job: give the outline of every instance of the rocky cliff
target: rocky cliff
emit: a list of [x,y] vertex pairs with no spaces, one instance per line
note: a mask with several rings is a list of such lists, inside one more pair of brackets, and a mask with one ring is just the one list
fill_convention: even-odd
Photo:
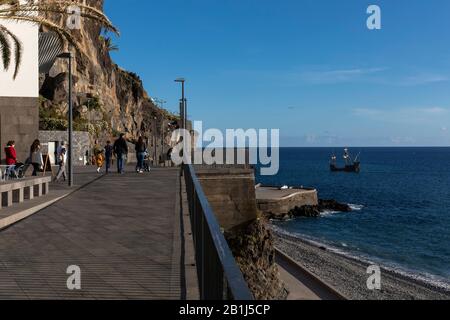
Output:
[[[120,132],[126,133],[128,139],[132,141],[140,135],[144,135],[152,142],[155,135],[159,144],[162,136],[166,144],[170,142],[168,123],[174,121],[176,117],[155,105],[149,95],[145,90],[142,82],[137,74],[122,69],[111,60],[110,51],[115,49],[110,38],[102,34],[101,28],[93,22],[84,19],[81,30],[74,30],[73,35],[80,45],[80,49],[75,58],[73,78],[75,92],[73,97],[75,130],[90,131],[92,139],[98,138],[102,140],[116,135]],[[48,75],[41,76],[41,89],[40,126],[42,130],[63,130],[67,125],[67,94],[68,90],[67,61],[58,60]],[[87,4],[103,9],[103,0],[87,0]],[[58,23],[64,23],[56,17],[50,17]]]
[[225,237],[228,243],[250,289],[256,300],[286,300],[288,291],[285,285],[280,279],[279,271],[275,259],[275,252],[274,237],[271,231],[263,220],[257,219],[245,225],[240,226],[226,232]]

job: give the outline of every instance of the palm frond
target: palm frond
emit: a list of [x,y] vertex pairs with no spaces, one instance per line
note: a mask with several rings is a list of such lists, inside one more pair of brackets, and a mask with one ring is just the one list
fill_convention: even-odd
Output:
[[67,18],[70,15],[69,8],[75,6],[81,9],[80,16],[90,20],[95,21],[108,31],[119,34],[118,30],[111,22],[101,10],[91,6],[71,1],[59,0],[41,0],[36,3],[16,4],[4,9],[0,9],[0,18],[5,17],[5,18],[12,15],[19,16],[26,15],[28,16],[46,13],[49,14],[57,14]]
[[[9,30],[6,27],[2,26],[3,33],[7,35],[10,39],[11,38],[14,44],[14,49],[15,65],[13,77],[15,80],[17,76],[20,68],[22,57],[22,44],[18,37]],[[11,52],[9,52],[9,56],[11,56]],[[9,62],[8,64],[8,68],[5,69],[9,69]]]
[[6,28],[1,25],[0,26],[0,48],[1,60],[3,64],[3,67],[5,71],[9,69],[10,64],[11,60],[11,46],[6,32]]
[[[84,18],[97,24],[106,30],[119,35],[119,31],[111,22],[105,14],[99,9],[82,3],[66,0],[41,0],[35,3],[30,1],[22,3],[18,0],[0,0],[0,21],[5,20],[26,22],[42,26],[51,31],[55,32],[63,42],[67,42],[70,45],[80,54],[80,49],[75,39],[70,32],[65,29],[65,26],[57,24],[45,16],[48,14],[62,17],[65,24],[65,18],[71,17],[70,7],[77,6],[80,10],[80,18]],[[12,51],[9,39],[14,43],[14,53],[16,60],[14,78],[17,76],[22,56],[22,45],[17,37],[4,26],[0,24],[0,52],[5,70],[10,66]],[[116,46],[111,46],[111,50],[116,50]]]
[[66,29],[55,23],[49,20],[39,16],[24,16],[26,15],[18,16],[13,16],[7,18],[12,21],[23,22],[28,22],[37,24],[47,28],[48,29],[55,32],[59,35],[61,39],[66,41],[77,49],[79,47],[75,39]]
[[109,37],[102,37],[101,40],[103,40],[105,47],[109,52],[114,51],[119,51],[119,47],[113,43],[112,39]]

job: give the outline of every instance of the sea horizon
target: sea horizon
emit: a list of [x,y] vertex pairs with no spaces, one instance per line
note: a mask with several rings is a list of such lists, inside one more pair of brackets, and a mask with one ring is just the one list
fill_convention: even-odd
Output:
[[322,243],[335,249],[346,255],[377,262],[390,268],[418,274],[432,281],[434,275],[449,288],[450,282],[444,280],[450,278],[450,240],[446,234],[450,226],[450,214],[446,211],[450,204],[450,186],[447,178],[450,173],[450,148],[434,147],[370,147],[362,148],[360,174],[331,172],[329,166],[329,151],[338,148],[326,147],[294,148],[280,148],[280,170],[278,175],[270,177],[257,175],[256,182],[264,185],[281,186],[307,186],[317,189],[320,199],[333,199],[351,206],[355,209],[351,213],[333,212],[325,212],[318,218],[298,218],[283,222],[275,222],[276,226],[285,232]]

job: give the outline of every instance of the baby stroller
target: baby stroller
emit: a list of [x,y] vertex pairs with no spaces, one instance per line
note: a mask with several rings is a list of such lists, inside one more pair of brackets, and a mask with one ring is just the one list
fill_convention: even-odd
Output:
[[4,176],[4,180],[6,180],[23,179],[27,170],[29,167],[29,165],[21,164],[23,163],[17,163],[19,164],[9,166],[6,170]]
[[18,179],[22,179],[25,178],[26,171],[27,171],[30,166],[31,165],[24,164],[20,163],[22,164],[17,164],[15,169],[17,176]]
[[150,172],[151,170],[150,163],[151,159],[150,161],[150,156],[148,152],[145,153],[144,164],[143,162],[144,166],[144,171],[146,172]]

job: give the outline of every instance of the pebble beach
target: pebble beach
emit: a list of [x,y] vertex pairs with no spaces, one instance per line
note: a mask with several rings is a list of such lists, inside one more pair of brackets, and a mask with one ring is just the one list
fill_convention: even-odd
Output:
[[276,247],[297,261],[302,266],[333,287],[346,297],[353,300],[446,300],[450,299],[450,290],[432,285],[422,281],[404,276],[382,268],[381,275],[381,282],[382,286],[381,290],[369,290],[367,287],[367,280],[370,275],[366,273],[369,264],[340,254],[306,240],[284,234],[277,231],[273,230],[276,240]]

